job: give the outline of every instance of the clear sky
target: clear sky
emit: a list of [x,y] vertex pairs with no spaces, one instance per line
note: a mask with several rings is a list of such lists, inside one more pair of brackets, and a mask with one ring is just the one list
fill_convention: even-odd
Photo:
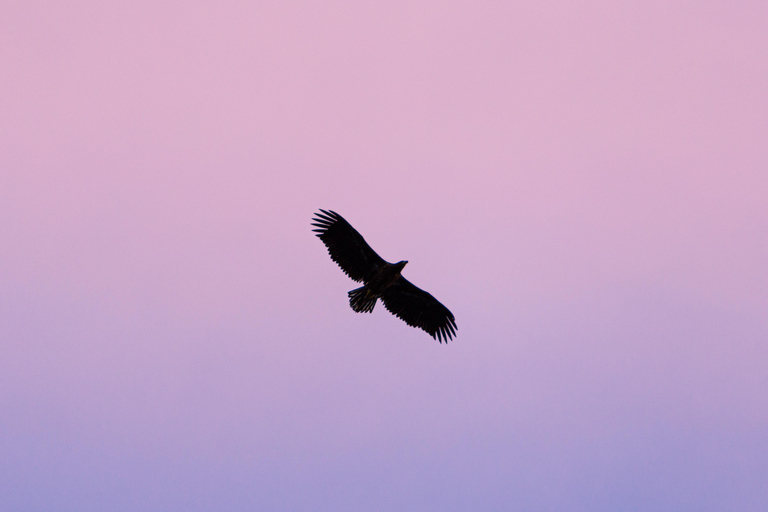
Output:
[[[465,1],[9,1],[0,10],[0,509],[11,511],[409,510],[650,511],[768,510],[768,3],[764,1]],[[444,346],[377,307],[371,316],[351,312],[345,292],[357,286],[331,261],[309,223],[318,207],[340,212],[387,261],[410,260],[404,276],[440,299],[457,316],[458,338]]]

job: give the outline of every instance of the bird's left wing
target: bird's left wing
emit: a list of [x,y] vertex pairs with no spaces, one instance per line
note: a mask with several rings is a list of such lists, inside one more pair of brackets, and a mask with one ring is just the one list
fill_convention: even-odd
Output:
[[453,314],[443,305],[429,293],[420,289],[401,276],[396,283],[385,290],[381,296],[385,308],[411,326],[423,329],[434,338],[441,342],[450,340],[455,335],[457,328]]
[[316,213],[312,225],[318,228],[313,230],[326,246],[331,257],[349,277],[358,282],[363,281],[367,275],[378,267],[383,266],[386,262],[368,245],[364,239],[345,219],[335,212],[320,209],[320,213]]

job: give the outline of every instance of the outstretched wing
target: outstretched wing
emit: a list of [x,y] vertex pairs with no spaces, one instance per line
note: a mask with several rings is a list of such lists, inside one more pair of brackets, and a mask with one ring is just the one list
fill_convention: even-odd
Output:
[[411,326],[423,329],[434,338],[441,342],[450,340],[455,334],[457,328],[453,314],[430,294],[414,285],[401,276],[396,283],[386,289],[381,296],[385,308]]
[[320,209],[320,213],[316,213],[312,225],[317,227],[314,231],[327,247],[331,257],[349,277],[358,282],[362,281],[372,271],[386,263],[365,241],[361,235],[343,218],[335,212]]

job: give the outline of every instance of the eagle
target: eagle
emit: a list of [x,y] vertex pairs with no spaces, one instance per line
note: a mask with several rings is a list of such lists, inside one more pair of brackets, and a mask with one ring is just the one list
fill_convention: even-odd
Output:
[[326,246],[331,257],[351,279],[365,285],[348,292],[350,306],[356,312],[372,312],[378,299],[382,300],[385,308],[411,326],[422,329],[441,343],[446,342],[456,335],[457,326],[453,314],[442,304],[430,294],[413,285],[400,274],[408,261],[390,263],[381,258],[366,242],[362,236],[340,215],[334,211],[320,209],[312,220],[313,230]]

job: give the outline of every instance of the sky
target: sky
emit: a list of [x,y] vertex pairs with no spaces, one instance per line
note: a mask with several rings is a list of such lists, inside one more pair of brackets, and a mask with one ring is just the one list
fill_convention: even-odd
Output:
[[[768,503],[768,17],[764,1],[321,1],[3,1],[0,18],[0,481],[0,509],[11,511],[409,510],[414,511],[764,511]],[[353,313],[345,292],[359,286],[345,276],[310,229],[311,216],[320,208],[338,211],[386,261],[409,260],[403,275],[438,298],[457,317],[458,337],[443,345],[377,307],[371,315]]]

